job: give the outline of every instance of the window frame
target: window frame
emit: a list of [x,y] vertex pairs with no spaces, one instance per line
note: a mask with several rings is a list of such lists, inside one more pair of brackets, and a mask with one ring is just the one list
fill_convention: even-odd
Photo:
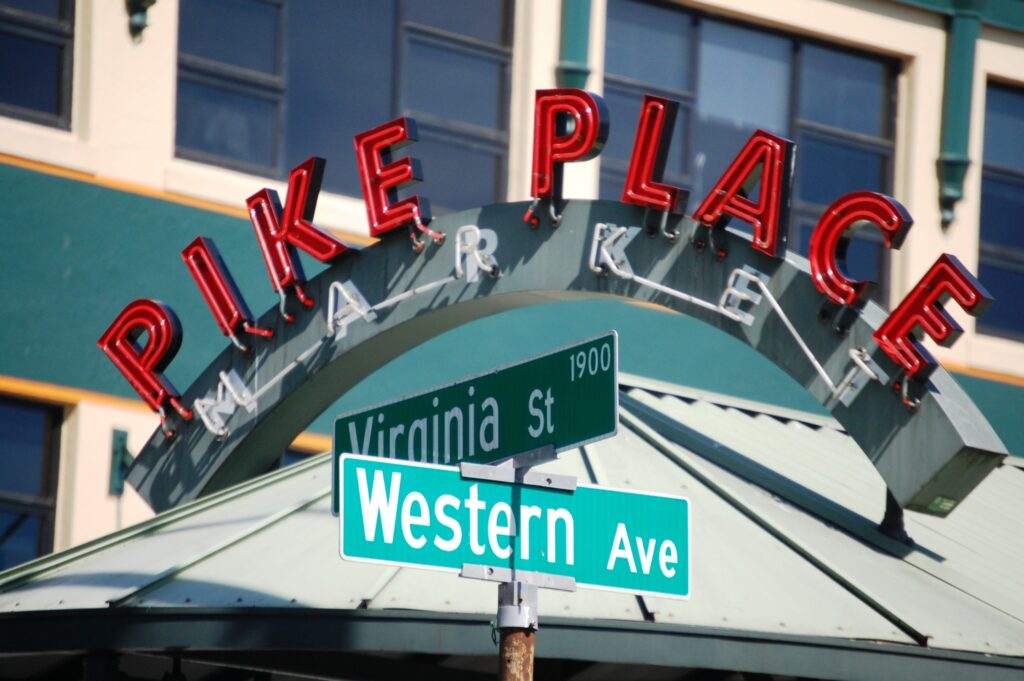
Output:
[[180,145],[176,121],[174,135],[174,155],[178,158],[255,175],[281,179],[285,171],[283,167],[284,152],[283,133],[287,126],[286,70],[287,22],[284,0],[251,0],[277,8],[277,52],[274,59],[276,74],[271,74],[186,53],[177,47],[177,67],[175,79],[175,96],[176,106],[182,80],[220,89],[228,92],[266,100],[274,104],[273,138],[271,148],[272,164],[268,166],[244,161]]
[[[503,5],[502,25],[500,31],[502,43],[495,43],[406,19],[401,0],[396,12],[395,69],[393,74],[392,116],[410,116],[416,120],[421,138],[470,150],[496,154],[499,160],[495,179],[494,196],[500,202],[506,198],[508,185],[512,82],[512,67],[514,32],[514,0],[501,0]],[[468,54],[492,59],[501,63],[503,81],[497,106],[500,116],[494,129],[432,114],[409,106],[404,100],[404,85],[408,71],[404,68],[407,58],[407,41],[416,40],[444,49],[451,49]],[[432,200],[430,206],[440,213],[450,212],[450,208]],[[409,153],[415,156],[415,147]]]
[[[799,164],[799,139],[805,135],[855,150],[878,154],[883,157],[883,192],[891,195],[895,182],[896,136],[899,104],[897,79],[900,63],[898,59],[854,49],[820,40],[789,35],[794,45],[790,117],[791,136],[797,145]],[[803,47],[808,44],[859,56],[868,55],[886,65],[889,90],[885,103],[888,107],[885,132],[890,136],[885,138],[835,127],[800,117],[799,109],[802,61],[804,57]],[[891,253],[884,245],[884,237],[878,229],[858,229],[855,237],[879,246],[876,268],[878,276],[877,300],[887,300],[891,291],[892,274]],[[816,224],[828,206],[800,199],[800,172],[795,172],[791,195],[791,206],[789,224],[789,240],[798,241],[801,220],[808,220]]]
[[[805,135],[853,149],[881,154],[883,162],[883,192],[891,194],[895,185],[895,164],[899,109],[899,74],[904,63],[896,57],[827,41],[816,37],[655,0],[639,0],[669,11],[682,12],[691,17],[691,58],[690,91],[671,90],[605,72],[603,76],[606,89],[609,82],[617,89],[640,95],[647,92],[672,98],[680,102],[680,115],[685,115],[686,176],[666,173],[664,181],[689,189],[693,187],[692,161],[696,146],[697,125],[695,115],[699,94],[697,86],[702,40],[702,28],[705,21],[712,21],[783,38],[789,43],[791,53],[788,130],[781,133],[796,142],[799,165],[799,139]],[[803,48],[808,45],[873,59],[885,64],[887,80],[885,132],[889,137],[880,137],[839,128],[800,117],[799,110]],[[815,224],[828,206],[800,200],[800,173],[795,171],[790,196],[790,209],[788,217],[787,250],[799,254],[800,225],[804,220]],[[882,246],[879,250],[877,299],[884,301],[888,298],[892,280],[892,254]],[[600,174],[602,183],[610,177],[618,181],[619,187],[624,183],[627,170],[626,165],[601,157]],[[883,236],[876,229],[857,230],[856,237],[883,246]],[[691,194],[688,209],[692,209],[704,197]]]
[[[1024,197],[1024,169],[1010,168],[999,164],[986,161],[984,151],[985,135],[989,126],[986,125],[982,133],[981,165],[978,212],[978,271],[980,276],[982,268],[985,264],[1002,269],[1024,273],[1024,238],[1020,247],[1009,246],[987,242],[984,237],[984,190],[986,179],[1017,185]],[[975,321],[975,331],[982,335],[1017,342],[1024,342],[1024,326],[1018,330],[996,326],[986,323],[984,314]],[[987,104],[989,92],[994,88],[1012,91],[1024,98],[1024,87],[990,77],[986,80],[984,89],[985,99],[983,106],[987,116]]]
[[[493,194],[497,202],[508,197],[512,103],[515,0],[502,0],[498,43],[494,43],[405,18],[403,0],[396,0],[395,16],[392,25],[394,44],[391,56],[389,117],[410,116],[416,118],[421,139],[495,155],[497,169]],[[500,116],[493,129],[447,118],[406,106],[403,100],[404,64],[408,40],[417,40],[442,49],[450,49],[495,60],[500,66],[503,81],[497,105]],[[180,145],[176,126],[174,138],[174,158],[236,171],[277,181],[284,181],[290,168],[285,167],[288,156],[288,92],[287,71],[289,27],[286,0],[255,0],[279,7],[278,34],[277,76],[207,59],[177,50],[176,92],[182,81],[194,82],[222,90],[267,99],[275,105],[273,164],[268,166],[250,163]],[[362,199],[358,187],[331,189],[331,194]],[[445,212],[445,206],[432,201],[432,206]],[[414,145],[408,153],[416,156]]]
[[45,494],[28,494],[10,491],[0,488],[0,510],[12,513],[24,512],[41,517],[36,546],[36,557],[48,554],[53,551],[56,517],[57,490],[59,477],[61,429],[63,420],[63,409],[57,406],[13,398],[6,396],[0,396],[0,407],[9,406],[34,409],[44,414],[44,434],[40,459],[42,470],[41,479],[45,488]]
[[67,131],[71,129],[72,119],[72,103],[74,72],[74,50],[75,4],[73,0],[60,0],[60,19],[54,19],[0,4],[0,31],[24,38],[61,47],[60,70],[58,88],[58,114],[53,114],[0,101],[0,116],[22,120]]

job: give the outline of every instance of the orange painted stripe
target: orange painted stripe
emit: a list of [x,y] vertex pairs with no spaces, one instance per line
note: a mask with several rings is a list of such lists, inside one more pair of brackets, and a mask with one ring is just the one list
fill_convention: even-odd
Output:
[[[157,189],[147,186],[97,175],[8,154],[0,153],[0,163],[49,175],[73,180],[124,192],[148,197],[211,212],[248,220],[248,210],[243,206],[230,205]],[[329,229],[329,231],[345,241],[365,248],[379,241],[374,238],[338,229]]]
[[139,411],[150,411],[142,401],[78,388],[67,387],[54,384],[7,376],[0,376],[0,394],[12,397],[34,400],[62,406],[70,407],[82,402],[90,402]]
[[307,432],[302,432],[292,442],[291,448],[312,454],[317,454],[331,451],[333,444],[331,436],[322,434]]
[[0,152],[0,162],[9,165],[47,174],[84,182],[95,182],[96,178],[95,174],[71,169],[39,161],[24,158]]
[[1024,376],[1020,376],[1007,373],[970,367],[953,363],[944,363],[943,366],[949,371],[984,379],[1024,387]]
[[0,153],[0,162],[5,164],[54,176],[139,195],[240,218],[247,218],[247,212],[244,208],[163,191],[143,185],[99,176],[91,173],[70,169],[47,163],[6,154]]

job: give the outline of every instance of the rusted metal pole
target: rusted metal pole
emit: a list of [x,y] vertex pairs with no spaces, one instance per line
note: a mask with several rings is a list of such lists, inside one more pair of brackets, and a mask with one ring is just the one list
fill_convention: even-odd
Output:
[[498,590],[498,609],[497,624],[500,634],[499,663],[499,681],[533,681],[535,639],[537,624],[537,601],[538,589],[536,585],[517,580],[500,584]]
[[535,639],[536,631],[529,629],[517,629],[505,629],[500,631],[500,656],[499,681],[533,681]]

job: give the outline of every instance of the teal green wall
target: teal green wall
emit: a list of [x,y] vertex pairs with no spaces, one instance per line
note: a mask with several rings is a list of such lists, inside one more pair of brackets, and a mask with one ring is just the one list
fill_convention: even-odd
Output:
[[1004,383],[958,374],[957,380],[987,417],[1002,439],[1010,453],[1019,456],[1024,456],[1024,388]]
[[171,305],[183,321],[184,337],[180,352],[165,374],[182,391],[226,344],[179,255],[180,251],[198,234],[213,237],[253,311],[264,309],[275,301],[252,230],[245,221],[160,200],[0,165],[0,274],[2,285],[0,336],[0,374],[134,397],[134,393],[96,346],[97,339],[127,303],[139,297],[155,298]]
[[[0,374],[135,398],[135,394],[95,343],[124,305],[138,297],[154,297],[174,307],[184,328],[182,347],[165,374],[178,389],[183,391],[226,344],[180,257],[180,250],[199,234],[213,237],[255,316],[276,303],[255,238],[247,221],[155,199],[0,164]],[[484,319],[434,339],[389,364],[349,392],[312,425],[315,432],[328,433],[334,415],[538,353],[613,328],[620,332],[621,370],[711,391],[823,414],[821,407],[783,372],[737,340],[692,319],[612,301],[586,301],[522,309]],[[989,415],[1011,450],[1024,455],[1024,423],[1013,413],[1024,397],[1023,389],[973,378],[962,381]],[[323,266],[304,258],[307,274],[311,276]]]
[[586,88],[590,72],[588,63],[591,10],[591,0],[563,0],[561,18],[561,33],[559,59],[557,70],[557,80],[559,87]]

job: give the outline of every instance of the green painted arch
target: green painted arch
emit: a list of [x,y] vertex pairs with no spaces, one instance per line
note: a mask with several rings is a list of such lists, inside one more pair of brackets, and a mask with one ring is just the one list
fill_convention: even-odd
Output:
[[[163,510],[245,480],[266,470],[298,433],[345,392],[386,363],[428,339],[479,318],[556,300],[622,298],[660,306],[701,320],[736,337],[781,368],[830,411],[866,452],[901,505],[926,510],[937,496],[959,501],[1005,456],[1005,449],[978,409],[942,368],[934,372],[915,413],[903,408],[890,386],[871,380],[848,406],[830,399],[831,390],[798,347],[779,314],[766,302],[742,307],[750,316],[749,326],[643,283],[591,270],[590,259],[597,225],[640,226],[645,220],[643,209],[609,201],[570,201],[557,229],[544,222],[534,230],[521,221],[527,203],[499,204],[445,216],[432,225],[449,235],[444,244],[414,254],[405,235],[393,234],[359,253],[349,254],[308,282],[306,290],[319,303],[314,310],[295,310],[296,322],[286,325],[276,305],[259,318],[260,326],[276,330],[273,339],[252,339],[253,351],[247,354],[229,345],[182,395],[185,404],[217,398],[220,375],[231,372],[258,399],[221,413],[225,431],[215,435],[198,417],[178,425],[179,436],[169,441],[158,429],[129,469],[127,478],[156,510]],[[814,288],[804,258],[773,259],[751,249],[748,235],[727,229],[718,244],[728,251],[723,258],[695,247],[688,238],[645,237],[642,230],[623,250],[637,276],[702,300],[717,304],[733,270],[746,267],[755,269],[824,370],[838,383],[851,366],[849,350],[863,347],[890,378],[899,372],[870,339],[886,312],[870,302],[842,335],[820,315],[823,297]],[[481,271],[476,282],[455,275],[458,228],[468,225],[491,231],[485,240],[502,272],[496,279]],[[359,318],[347,326],[344,335],[329,334],[327,308],[332,283],[353,284],[370,307],[391,300],[371,321]],[[694,223],[674,215],[669,226],[689,235]],[[679,338],[680,352],[686,352],[686,338]],[[943,516],[949,508],[929,511]],[[223,404],[235,405],[225,394]]]

